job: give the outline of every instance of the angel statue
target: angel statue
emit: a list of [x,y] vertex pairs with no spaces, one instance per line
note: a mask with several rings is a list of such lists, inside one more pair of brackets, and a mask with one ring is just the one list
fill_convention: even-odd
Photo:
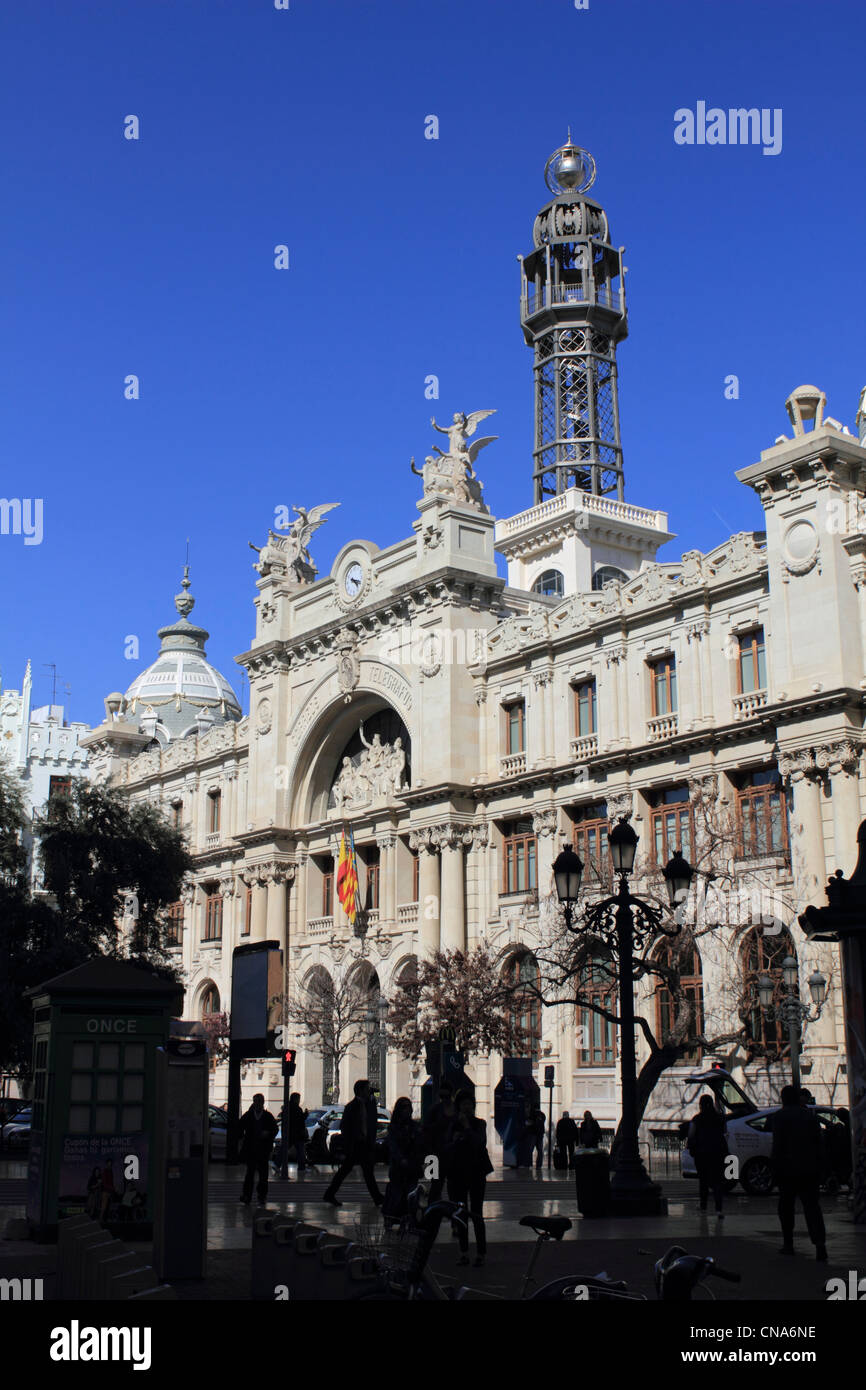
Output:
[[308,550],[308,544],[313,534],[324,522],[325,514],[336,507],[338,504],[321,504],[310,509],[293,505],[292,510],[298,514],[287,533],[269,531],[267,544],[260,548],[250,542],[250,548],[259,552],[259,562],[253,566],[264,576],[274,568],[285,572],[292,571],[299,582],[309,583],[314,580],[317,570]]
[[453,416],[453,424],[448,427],[440,427],[433,416],[430,423],[436,431],[447,436],[449,443],[447,452],[434,445],[434,452],[443,458],[448,457],[457,460],[464,465],[468,478],[475,478],[474,463],[480,450],[495,440],[498,436],[488,436],[475,441],[471,446],[466,443],[474,434],[479,423],[484,419],[495,413],[495,410],[480,410],[467,415],[462,412],[456,412]]

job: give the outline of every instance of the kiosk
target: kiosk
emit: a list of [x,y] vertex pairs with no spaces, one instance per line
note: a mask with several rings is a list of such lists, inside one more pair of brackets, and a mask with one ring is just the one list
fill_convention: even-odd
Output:
[[150,1239],[153,1228],[152,1166],[156,1133],[156,1052],[168,1042],[171,1017],[182,1010],[183,988],[127,961],[97,957],[28,991],[34,1010],[32,1125],[26,1215],[35,1239],[55,1240],[59,1219],[87,1213],[117,1236]]

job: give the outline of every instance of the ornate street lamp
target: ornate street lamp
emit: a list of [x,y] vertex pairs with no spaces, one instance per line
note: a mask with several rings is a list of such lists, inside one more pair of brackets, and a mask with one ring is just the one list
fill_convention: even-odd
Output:
[[850,879],[846,880],[842,870],[837,870],[826,887],[828,907],[809,906],[799,918],[799,923],[809,939],[839,942],[842,968],[843,1015],[846,1029],[847,1069],[853,1157],[853,1219],[856,1224],[866,1224],[866,1053],[863,1048],[866,1035],[866,820],[857,829],[858,861]]
[[766,972],[759,977],[757,984],[760,1005],[768,1019],[778,1018],[787,1028],[790,1051],[793,1085],[801,1087],[800,1046],[804,1022],[814,1023],[820,1018],[826,994],[826,978],[819,970],[813,971],[808,981],[815,1012],[801,1002],[797,994],[799,972],[796,959],[789,954],[783,961],[781,969],[784,993],[778,1003],[774,1003],[775,987],[772,979]]
[[[659,1185],[651,1181],[641,1160],[638,1139],[635,1027],[633,986],[636,980],[634,965],[634,944],[642,947],[658,935],[676,936],[682,928],[678,921],[668,924],[659,910],[630,892],[628,878],[634,866],[638,837],[625,818],[620,819],[607,838],[613,867],[620,880],[617,893],[587,907],[580,922],[574,923],[574,907],[578,897],[583,864],[568,844],[552,865],[557,895],[563,906],[566,928],[591,940],[602,939],[617,961],[619,995],[622,1110],[621,1139],[611,1183],[611,1210],[616,1215],[664,1214],[667,1207]],[[663,870],[671,908],[682,902],[695,872],[678,850]]]

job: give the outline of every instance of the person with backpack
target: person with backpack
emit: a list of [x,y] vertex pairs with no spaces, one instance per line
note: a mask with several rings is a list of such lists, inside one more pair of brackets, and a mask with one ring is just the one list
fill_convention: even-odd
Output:
[[724,1169],[727,1152],[726,1126],[724,1120],[715,1109],[713,1098],[705,1094],[700,1099],[699,1110],[688,1128],[687,1148],[694,1160],[699,1182],[699,1204],[701,1212],[707,1210],[709,1190],[713,1191],[717,1217],[723,1220]]

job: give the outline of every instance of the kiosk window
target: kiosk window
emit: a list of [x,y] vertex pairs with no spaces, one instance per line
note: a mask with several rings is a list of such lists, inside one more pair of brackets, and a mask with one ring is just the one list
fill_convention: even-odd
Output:
[[99,1075],[97,1082],[97,1101],[115,1101],[117,1098],[117,1076],[112,1074]]
[[127,1045],[125,1051],[124,1065],[126,1071],[130,1071],[143,1070],[145,1061],[145,1048],[143,1044],[137,1043]]
[[74,1133],[118,1134],[128,1130],[140,1130],[144,1124],[145,1068],[146,1049],[144,1044],[137,1042],[127,1044],[111,1043],[97,1044],[83,1043],[74,1045],[70,1095],[69,1130]]
[[71,1105],[69,1115],[69,1128],[71,1132],[86,1133],[90,1128],[90,1106],[89,1105]]
[[143,1100],[144,1094],[144,1079],[143,1075],[134,1075],[126,1074],[123,1079],[123,1084],[122,1099],[127,1102]]
[[101,1044],[99,1047],[99,1055],[98,1066],[99,1070],[105,1070],[116,1071],[119,1067],[119,1045],[115,1043],[111,1044]]
[[94,1044],[86,1042],[78,1042],[73,1044],[72,1063],[73,1070],[91,1070],[94,1062]]
[[124,1106],[122,1109],[122,1122],[121,1127],[123,1131],[136,1130],[140,1130],[143,1125],[143,1107],[139,1106]]
[[97,1105],[95,1112],[95,1121],[94,1132],[98,1134],[112,1134],[115,1130],[115,1107],[112,1105]]
[[92,1087],[92,1079],[90,1073],[78,1073],[71,1076],[70,1099],[74,1102],[90,1102]]

